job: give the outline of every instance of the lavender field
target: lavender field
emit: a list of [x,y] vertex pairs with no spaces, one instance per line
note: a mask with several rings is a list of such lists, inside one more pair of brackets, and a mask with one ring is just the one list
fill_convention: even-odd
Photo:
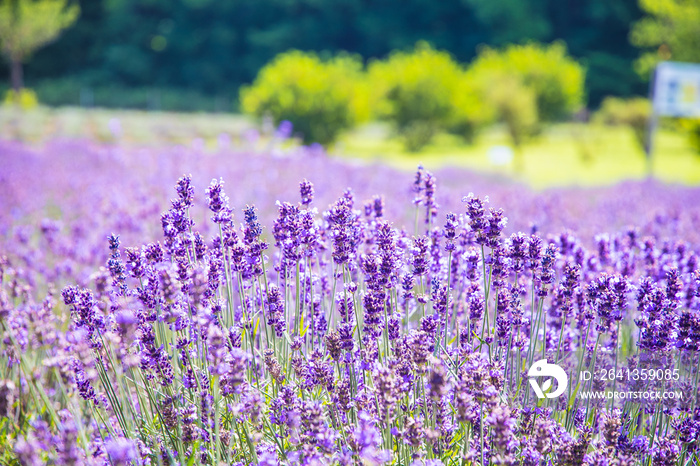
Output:
[[651,180],[593,189],[573,188],[536,192],[503,179],[455,169],[405,171],[329,157],[320,146],[285,148],[281,143],[236,145],[223,136],[215,150],[201,145],[141,146],[53,139],[38,147],[0,139],[0,465],[240,465],[245,464],[488,465],[691,465],[700,460],[700,408],[697,404],[700,369],[700,188],[672,186]]

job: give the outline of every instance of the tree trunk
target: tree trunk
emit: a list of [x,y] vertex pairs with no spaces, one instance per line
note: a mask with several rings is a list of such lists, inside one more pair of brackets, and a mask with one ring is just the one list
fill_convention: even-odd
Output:
[[23,86],[23,75],[22,64],[20,60],[12,58],[11,61],[11,74],[12,88],[17,94]]

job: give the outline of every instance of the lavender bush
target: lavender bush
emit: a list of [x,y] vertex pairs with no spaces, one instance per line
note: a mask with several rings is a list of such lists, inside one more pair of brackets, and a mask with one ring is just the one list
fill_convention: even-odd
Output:
[[[699,191],[644,182],[591,191],[574,189],[536,193],[458,171],[402,173],[381,166],[354,166],[327,158],[319,148],[254,150],[223,146],[213,153],[200,147],[140,148],[55,141],[40,150],[2,141],[0,148],[7,162],[0,189],[7,208],[0,212],[0,330],[2,334],[0,385],[0,461],[8,465],[72,464],[151,465],[235,464],[682,465],[697,463],[700,407],[696,406],[700,361]],[[536,372],[556,363],[569,380],[561,396],[547,397],[563,387],[561,379],[535,382]],[[609,398],[592,396],[608,392],[655,394],[659,397]],[[168,195],[163,187],[176,181],[174,190]]]

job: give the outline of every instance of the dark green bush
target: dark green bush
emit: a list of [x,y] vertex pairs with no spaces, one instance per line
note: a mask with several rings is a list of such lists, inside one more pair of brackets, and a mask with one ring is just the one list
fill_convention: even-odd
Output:
[[39,100],[43,105],[54,106],[84,106],[108,108],[118,108],[148,110],[192,112],[204,111],[209,112],[227,112],[236,111],[235,93],[231,92],[227,95],[208,95],[196,90],[171,88],[172,87],[137,87],[133,88],[115,85],[95,85],[81,82],[75,79],[66,78],[38,81],[31,86],[36,92]]

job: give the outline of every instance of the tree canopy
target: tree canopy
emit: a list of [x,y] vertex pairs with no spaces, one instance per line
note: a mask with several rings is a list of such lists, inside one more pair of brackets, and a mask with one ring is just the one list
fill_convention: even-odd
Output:
[[499,48],[510,43],[564,41],[569,53],[587,67],[586,89],[590,104],[595,105],[607,94],[628,95],[645,92],[646,86],[631,67],[639,52],[627,41],[631,24],[642,17],[636,0],[592,0],[585,2],[566,0],[308,0],[228,0],[224,2],[209,0],[78,0],[82,13],[76,24],[64,33],[59,40],[39,51],[25,69],[31,82],[71,80],[85,86],[168,87],[200,91],[204,93],[236,95],[240,85],[252,82],[260,69],[277,55],[291,49],[317,52],[321,57],[343,51],[359,55],[365,60],[387,57],[393,50],[410,50],[419,39],[430,43],[434,48],[448,51],[458,62],[467,63],[476,56],[481,45]]
[[76,4],[68,5],[66,0],[6,0],[0,4],[0,49],[11,64],[13,69],[13,86],[16,91],[21,87],[21,69],[16,69],[24,62],[38,49],[56,39],[61,32],[75,22],[79,14],[79,8]]
[[700,62],[700,0],[640,0],[640,6],[647,15],[633,25],[630,36],[631,42],[635,45],[647,50],[635,64],[638,72],[646,78],[659,61],[666,60],[689,62]]

